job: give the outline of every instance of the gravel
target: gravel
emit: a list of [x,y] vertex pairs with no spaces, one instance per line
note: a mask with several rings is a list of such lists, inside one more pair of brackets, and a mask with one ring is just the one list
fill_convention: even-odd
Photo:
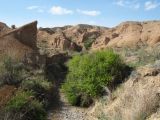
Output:
[[56,107],[53,107],[53,110],[50,110],[48,114],[48,120],[86,120],[87,114],[88,109],[86,108],[75,107],[70,105],[65,98],[63,93],[60,93],[60,97],[58,101],[55,102]]

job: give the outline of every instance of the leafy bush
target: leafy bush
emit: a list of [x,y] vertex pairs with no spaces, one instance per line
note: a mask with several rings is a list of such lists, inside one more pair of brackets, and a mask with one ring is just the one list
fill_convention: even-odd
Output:
[[18,91],[20,92],[16,92],[18,93],[11,99],[7,105],[7,109],[11,110],[15,110],[18,111],[22,109],[27,103],[28,101],[29,103],[29,98],[33,96],[33,93],[29,91],[26,92],[22,91]]
[[34,99],[34,95],[33,92],[29,91],[19,91],[8,103],[6,107],[7,112],[11,114],[9,115],[13,116],[14,113],[18,119],[20,116],[22,120],[36,120],[34,119],[39,120],[45,120],[46,116],[46,113],[43,107],[43,104],[37,100]]
[[109,51],[99,51],[94,53],[82,55],[78,55],[74,57],[68,63],[69,72],[67,76],[67,80],[62,86],[62,91],[65,93],[68,100],[72,105],[88,106],[92,101],[92,97],[93,98],[100,96],[104,90],[105,85],[106,86],[109,86],[118,76],[120,80],[121,74],[122,70],[123,72],[124,66],[124,65],[122,61],[119,56],[120,55],[115,54],[112,50],[107,50]]

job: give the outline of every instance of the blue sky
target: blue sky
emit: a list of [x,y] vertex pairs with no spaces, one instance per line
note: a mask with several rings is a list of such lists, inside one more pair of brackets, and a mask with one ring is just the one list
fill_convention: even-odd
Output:
[[9,25],[15,24],[18,26],[20,26],[26,23],[30,22],[34,20],[38,20],[38,26],[44,27],[61,26],[65,25],[86,24],[90,24],[111,27],[115,26],[124,21],[137,21],[156,20],[160,20],[160,0],[0,0],[0,21],[7,23]]

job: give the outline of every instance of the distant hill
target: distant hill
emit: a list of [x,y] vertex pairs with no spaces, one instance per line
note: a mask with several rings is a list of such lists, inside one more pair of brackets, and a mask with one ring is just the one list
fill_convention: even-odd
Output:
[[156,43],[160,43],[160,21],[153,21],[139,22],[127,21],[129,22],[124,22],[115,27],[111,28],[102,27],[98,26],[94,26],[82,24],[74,26],[70,26],[51,28],[41,28],[38,33],[38,41],[43,44],[43,43],[47,43],[46,44],[49,49],[53,49],[58,51],[61,50],[70,49],[70,44],[68,47],[63,43],[69,43],[69,44],[73,42],[77,44],[79,46],[83,48],[87,47],[88,50],[88,48],[92,50],[105,48],[108,47],[134,47],[146,45],[152,46],[158,44]]
[[119,47],[117,48],[126,47],[138,47],[146,45],[152,46],[156,45],[160,43],[160,21],[151,21],[141,22],[127,21],[129,22],[124,22],[115,27],[111,28],[81,24],[73,26],[69,25],[63,27],[47,28],[41,28],[37,30],[37,22],[33,22],[16,29],[12,29],[7,26],[6,24],[2,23],[0,23],[0,52],[4,54],[4,51],[14,51],[11,49],[17,50],[18,54],[20,54],[24,55],[24,51],[28,51],[30,50],[39,48],[41,53],[46,54],[53,55],[58,53],[62,53],[66,51],[79,51],[77,52],[84,50],[94,50],[101,49],[109,47]]

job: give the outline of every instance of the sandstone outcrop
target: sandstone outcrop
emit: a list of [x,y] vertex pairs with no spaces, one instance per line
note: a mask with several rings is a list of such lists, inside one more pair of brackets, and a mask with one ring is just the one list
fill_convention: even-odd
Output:
[[102,35],[107,37],[111,40],[105,45],[100,43],[104,40],[102,38],[102,41],[98,39],[95,41],[99,43],[97,44],[93,44],[92,48],[99,48],[104,47],[102,48],[109,47],[135,47],[143,45],[147,45],[152,46],[160,42],[160,21],[150,21],[146,22],[126,22],[122,23],[114,28],[112,28],[109,30],[104,34]]
[[27,59],[27,57],[32,56],[31,54],[34,54],[37,50],[37,45],[36,47],[37,39],[37,21],[30,23],[21,27],[16,29],[12,29],[8,27],[4,24],[1,24],[1,31],[3,31],[4,32],[0,32],[1,33],[0,40],[0,54],[1,58],[6,57],[4,56],[9,56],[15,59],[23,60],[24,58]]
[[14,31],[15,36],[19,41],[28,46],[34,48],[36,48],[37,44],[36,46],[37,42],[37,21],[34,21],[34,22],[27,24],[19,28]]

